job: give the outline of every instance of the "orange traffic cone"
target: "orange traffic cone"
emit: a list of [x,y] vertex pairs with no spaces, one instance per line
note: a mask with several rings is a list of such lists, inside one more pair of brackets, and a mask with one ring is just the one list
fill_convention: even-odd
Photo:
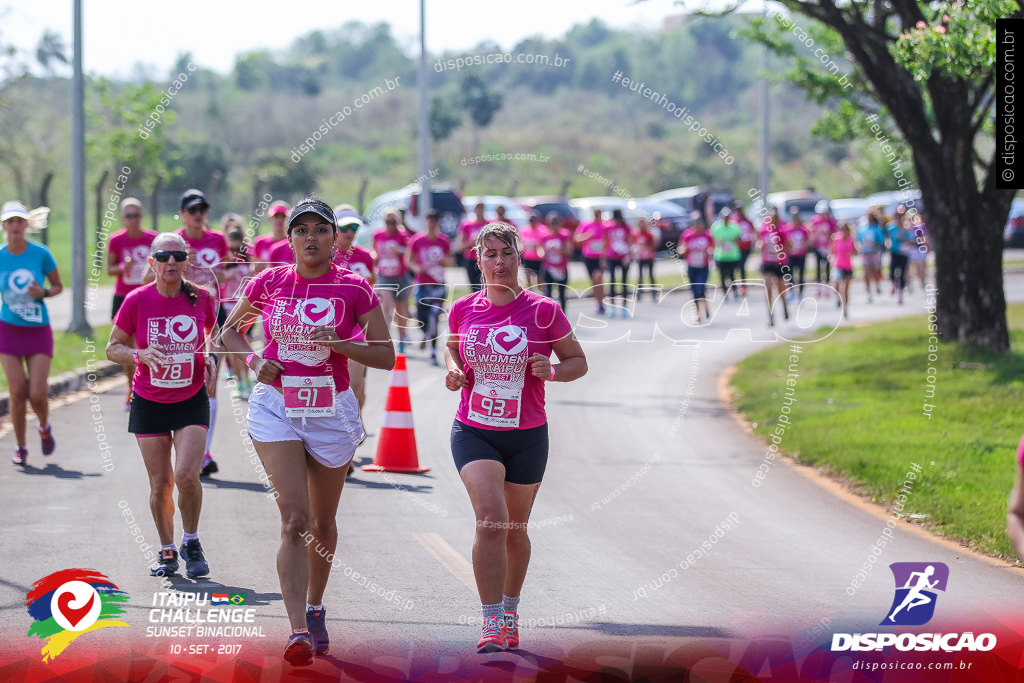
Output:
[[398,353],[391,376],[382,425],[377,444],[377,449],[373,464],[362,466],[363,471],[384,471],[402,473],[420,473],[428,471],[430,467],[419,467],[408,382],[405,354]]

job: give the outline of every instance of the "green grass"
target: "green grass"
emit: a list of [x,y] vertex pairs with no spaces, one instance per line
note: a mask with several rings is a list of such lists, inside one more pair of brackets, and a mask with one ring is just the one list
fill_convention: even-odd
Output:
[[[938,534],[960,540],[982,551],[1005,558],[1016,556],[1005,535],[1006,500],[1014,478],[1016,449],[1024,424],[1017,411],[1024,397],[1024,303],[1007,307],[1013,353],[1003,357],[960,342],[938,345],[934,399],[924,399],[928,367],[927,320],[922,316],[856,328],[842,328],[825,341],[802,345],[790,428],[779,447],[800,462],[823,467],[844,477],[874,501],[886,504],[893,502],[912,462],[923,467],[922,478],[914,483],[903,513],[925,515],[922,523]],[[782,344],[741,361],[733,379],[734,405],[763,437],[774,429],[781,409],[790,348]],[[931,419],[921,414],[925,402],[934,406]]]
[[[94,343],[96,348],[94,353],[86,353],[86,339],[74,334],[67,334],[60,330],[54,330],[54,356],[52,360],[50,375],[51,379],[66,372],[84,369],[89,359],[93,357],[105,362],[104,348],[110,335],[111,324],[94,327],[91,339]],[[0,391],[5,392],[9,389],[6,377],[0,372]]]

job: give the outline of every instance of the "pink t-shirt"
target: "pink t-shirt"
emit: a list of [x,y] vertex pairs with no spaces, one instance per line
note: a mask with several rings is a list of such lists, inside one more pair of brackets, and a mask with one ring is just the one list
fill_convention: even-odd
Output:
[[563,228],[553,231],[549,226],[542,238],[542,245],[544,250],[543,267],[557,279],[564,279],[567,275],[567,259],[565,255],[566,246],[572,243],[572,237],[570,232]]
[[762,263],[767,264],[788,264],[788,256],[785,252],[785,245],[782,231],[777,228],[772,230],[766,223],[759,234],[762,243],[761,254]]
[[709,264],[709,253],[714,245],[714,241],[710,233],[706,230],[699,235],[692,227],[684,232],[681,237],[681,241],[686,247],[686,253],[685,258],[687,265],[699,268],[707,267]]
[[[355,339],[354,328],[358,327],[357,318],[379,306],[377,297],[364,278],[332,265],[329,271],[319,278],[307,279],[298,275],[295,266],[281,266],[264,270],[246,284],[245,295],[250,303],[262,312],[264,329],[269,339],[262,357],[280,362],[285,368],[282,375],[298,377],[333,377],[336,392],[349,388],[347,357],[310,340],[314,329],[323,326],[332,327],[343,341]],[[272,385],[280,388],[282,383],[280,377]]]
[[852,234],[848,239],[843,239],[840,234],[836,234],[832,242],[833,266],[838,269],[849,270],[853,271],[852,259],[855,249],[855,242]]
[[270,266],[290,265],[295,263],[295,259],[294,252],[287,238],[273,243],[269,249],[266,261],[272,265]]
[[423,232],[414,236],[409,240],[408,248],[413,254],[412,258],[421,271],[415,275],[414,282],[421,284],[444,284],[444,267],[445,256],[451,254],[451,246],[449,238],[442,234],[432,237]]
[[737,244],[742,251],[751,250],[757,239],[758,235],[751,221],[744,219],[741,220],[731,219],[740,228],[741,236]]
[[541,259],[538,248],[544,235],[550,230],[546,224],[538,223],[535,227],[529,224],[517,229],[523,252],[522,259],[536,261]]
[[192,239],[187,236],[183,227],[176,232],[185,240],[189,250],[189,266],[186,270],[184,277],[219,297],[219,289],[220,265],[228,256],[230,252],[227,240],[223,233],[213,230],[203,229],[202,235],[196,239]]
[[474,220],[465,220],[459,227],[458,234],[461,236],[464,247],[463,255],[465,259],[476,261],[475,243],[477,236],[483,227],[487,225],[488,221],[478,221]]
[[572,334],[572,328],[565,315],[553,300],[528,290],[522,290],[515,300],[505,306],[496,306],[486,298],[486,289],[459,299],[453,303],[448,320],[451,333],[458,336],[460,354],[464,362],[468,386],[463,389],[455,419],[465,424],[491,430],[529,429],[546,423],[544,382],[528,371],[527,359],[536,352],[550,357],[552,344]]
[[807,227],[802,224],[798,225],[787,224],[783,229],[783,234],[787,244],[787,249],[788,255],[797,256],[803,256],[807,253],[810,241],[810,235]]
[[252,275],[253,269],[249,262],[236,261],[223,264],[220,280],[220,302],[228,312],[242,295],[246,279]]
[[253,252],[256,258],[260,262],[269,262],[270,250],[278,241],[272,233],[269,234],[261,235],[256,237],[253,242]]
[[169,357],[169,363],[162,365],[154,378],[147,363],[138,363],[134,374],[132,388],[142,398],[161,403],[176,403],[194,396],[205,382],[204,352],[206,335],[214,328],[217,318],[213,297],[205,289],[197,288],[198,298],[194,307],[184,294],[172,298],[164,297],[158,292],[153,282],[133,290],[127,295],[114,320],[115,325],[129,335],[135,335],[137,348],[155,347]]
[[334,264],[343,269],[349,270],[354,273],[368,280],[371,278],[374,272],[374,264],[371,252],[353,244],[351,250],[346,252],[338,251],[333,261]]
[[191,252],[190,259],[193,266],[207,268],[214,268],[227,258],[230,251],[227,240],[223,233],[212,230],[204,229],[202,235],[196,239],[191,239],[187,236],[184,228],[178,230],[177,234],[184,238]]
[[608,221],[605,226],[604,234],[608,241],[608,246],[604,254],[607,259],[612,259],[619,260],[630,253],[629,246],[629,237],[631,233],[629,226],[623,223],[617,223],[613,221]]
[[649,230],[642,230],[638,229],[633,231],[633,252],[635,257],[639,260],[651,260],[655,258],[656,236]]
[[599,222],[591,221],[580,225],[577,229],[576,234],[584,236],[585,240],[582,244],[582,255],[587,258],[598,259],[603,256],[604,244],[605,226],[604,222]]
[[811,219],[810,228],[811,238],[815,249],[823,250],[828,247],[832,234],[839,230],[834,218],[817,214]]
[[125,296],[131,291],[142,285],[151,245],[158,232],[144,229],[139,237],[130,237],[125,229],[121,229],[111,235],[108,242],[108,252],[116,256],[116,264],[124,268],[124,272],[117,276],[114,292],[114,296]]
[[407,233],[398,230],[393,234],[388,234],[386,229],[376,231],[373,236],[373,242],[377,260],[377,271],[379,276],[390,278],[402,277],[408,271],[404,261],[404,254],[410,238]]

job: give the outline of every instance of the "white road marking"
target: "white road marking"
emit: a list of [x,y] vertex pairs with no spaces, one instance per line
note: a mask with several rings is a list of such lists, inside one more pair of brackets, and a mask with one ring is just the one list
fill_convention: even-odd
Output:
[[439,534],[431,532],[412,533],[415,538],[444,566],[462,583],[475,594],[478,592],[471,563],[443,538]]

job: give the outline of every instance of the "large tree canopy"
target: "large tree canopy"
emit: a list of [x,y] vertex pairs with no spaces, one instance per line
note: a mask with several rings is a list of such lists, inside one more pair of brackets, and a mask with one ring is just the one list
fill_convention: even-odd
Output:
[[[753,35],[792,65],[788,74],[813,100],[834,105],[817,130],[835,137],[867,136],[890,145],[892,162],[911,163],[919,184],[936,255],[938,299],[938,329],[945,340],[971,341],[998,351],[1009,351],[1002,274],[1002,233],[1014,191],[996,189],[997,155],[992,144],[995,79],[995,20],[1000,17],[1024,17],[1024,1],[978,0],[924,3],[912,0],[835,1],[778,0],[768,18],[755,24]],[[899,160],[900,148],[907,150],[911,158]]]

